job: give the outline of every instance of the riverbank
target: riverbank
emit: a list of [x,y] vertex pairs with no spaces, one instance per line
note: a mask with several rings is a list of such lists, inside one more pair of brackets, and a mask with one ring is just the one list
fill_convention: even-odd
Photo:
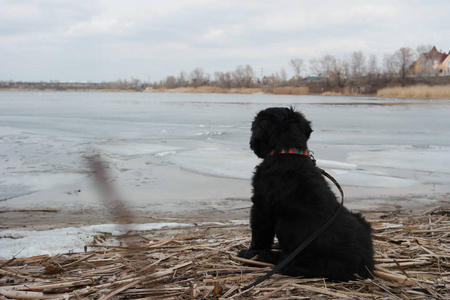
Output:
[[414,85],[416,86],[411,86],[399,87],[401,86],[394,87],[390,87],[379,90],[376,95],[379,97],[404,98],[414,98],[427,99],[450,98],[450,85],[442,86]]
[[166,93],[212,93],[235,94],[264,94],[287,95],[309,95],[309,87],[289,87],[291,86],[284,87],[266,88],[268,87],[260,88],[230,88],[226,89],[218,87],[210,86],[202,86],[200,87],[183,87],[170,89],[166,88],[151,89],[147,89],[143,92]]
[[308,87],[279,87],[270,89],[264,88],[223,88],[211,86],[202,86],[200,87],[194,87],[164,88],[159,88],[155,89],[151,88],[141,89],[55,89],[49,88],[45,89],[25,88],[1,88],[0,91],[34,91],[49,92],[56,91],[65,92],[63,91],[72,92],[133,92],[156,93],[187,93],[232,94],[264,94],[297,95],[310,95]]
[[[363,279],[347,282],[336,282],[326,281],[322,278],[295,278],[277,274],[259,284],[256,288],[245,291],[240,290],[265,274],[274,266],[249,260],[243,260],[235,256],[237,252],[248,247],[251,235],[248,224],[230,223],[203,224],[134,231],[123,234],[100,233],[93,236],[84,246],[84,250],[58,254],[53,256],[43,255],[0,261],[0,295],[15,299],[128,299],[137,297],[148,299],[205,299],[216,295],[223,299],[289,299],[301,297],[328,299],[383,299],[393,297],[412,299],[447,299],[449,295],[448,284],[450,278],[448,259],[450,255],[448,229],[450,222],[448,209],[434,208],[426,211],[406,211],[402,210],[365,212],[366,219],[371,223],[376,262],[373,279]],[[110,241],[116,239],[115,244]]]
[[[205,203],[201,201],[201,205],[194,205],[192,201],[185,201],[178,205],[170,203],[162,211],[153,208],[160,205],[154,201],[149,202],[146,206],[134,206],[126,207],[127,215],[123,215],[124,209],[118,209],[114,203],[103,207],[76,209],[59,208],[1,209],[0,214],[2,221],[0,232],[0,260],[5,260],[15,257],[25,257],[39,255],[54,255],[61,253],[82,251],[84,245],[92,243],[96,236],[103,235],[109,235],[111,243],[117,243],[116,236],[131,230],[141,232],[168,227],[187,227],[194,228],[198,226],[216,224],[248,224],[251,204],[250,199],[238,198],[227,198],[211,203]],[[400,212],[413,215],[421,212],[438,210],[445,211],[450,211],[449,194],[397,196],[365,198],[354,198],[352,189],[347,188],[345,206],[352,211],[359,212],[370,218],[375,214],[381,213],[391,215]]]
[[[146,205],[128,207],[132,217],[127,222],[138,224],[174,222],[195,224],[205,222],[225,222],[229,220],[247,220],[250,214],[250,208],[252,204],[249,198],[230,197],[208,203],[203,203],[191,208],[192,201],[179,201],[175,203],[166,203],[164,209],[156,209],[153,207],[164,205],[153,200]],[[117,221],[122,224],[125,220],[118,216],[114,215],[115,211],[107,207],[93,206],[78,209],[61,207],[55,205],[54,209],[47,207],[20,208],[0,207],[0,216],[2,220],[0,226],[0,231],[5,230],[33,230],[38,231],[70,227],[79,227],[113,223]],[[374,189],[349,187],[345,189],[347,197],[344,205],[354,211],[394,211],[398,209],[413,211],[430,209],[434,207],[444,207],[450,204],[450,194],[444,193],[431,195],[419,194],[406,196],[402,195],[379,196],[372,194]],[[365,192],[368,196],[354,196]],[[38,195],[35,202],[39,202],[42,195]],[[228,188],[233,188],[232,184]]]
[[129,89],[92,89],[88,88],[78,89],[70,89],[48,88],[43,89],[35,88],[0,88],[0,92],[4,91],[21,92],[141,92],[141,90]]
[[450,98],[450,85],[442,86],[414,85],[416,86],[398,86],[385,88],[378,90],[376,94],[364,94],[357,93],[354,89],[344,88],[339,91],[329,91],[321,93],[311,93],[308,87],[290,87],[292,86],[269,88],[234,88],[226,89],[218,87],[209,86],[195,87],[183,87],[170,89],[166,88],[151,89],[147,89],[143,92],[164,93],[213,93],[236,94],[264,94],[287,95],[309,95],[332,96],[347,96],[351,97],[356,96],[374,96],[388,98],[404,98],[427,99],[446,99]]
[[383,88],[372,94],[360,94],[349,88],[345,88],[340,91],[329,91],[321,93],[311,93],[308,87],[290,87],[292,86],[268,88],[267,87],[247,88],[223,88],[212,86],[190,87],[168,88],[162,88],[130,89],[51,89],[15,88],[1,88],[0,91],[46,91],[89,92],[133,92],[156,93],[189,93],[212,94],[262,94],[285,95],[303,95],[336,96],[358,97],[363,96],[375,96],[385,98],[404,98],[427,99],[450,99],[450,85],[440,86],[414,85],[416,86],[400,86]]

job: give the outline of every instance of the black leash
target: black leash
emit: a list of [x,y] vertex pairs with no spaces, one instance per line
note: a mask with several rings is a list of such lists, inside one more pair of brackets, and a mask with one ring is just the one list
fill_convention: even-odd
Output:
[[[340,192],[342,199],[339,207],[332,217],[313,234],[310,236],[301,244],[289,255],[282,261],[278,264],[270,271],[265,275],[252,283],[242,288],[241,291],[245,291],[253,287],[266,280],[279,271],[285,266],[293,259],[302,251],[321,234],[330,227],[340,214],[343,208],[344,200],[344,194],[343,190],[339,184],[332,176],[322,169],[318,168],[322,174],[332,181],[336,186]],[[312,159],[315,165],[315,160],[313,156],[312,151],[309,151],[307,155]],[[297,154],[306,155],[301,153],[291,153],[289,154]],[[288,152],[281,152],[284,153],[290,153]]]

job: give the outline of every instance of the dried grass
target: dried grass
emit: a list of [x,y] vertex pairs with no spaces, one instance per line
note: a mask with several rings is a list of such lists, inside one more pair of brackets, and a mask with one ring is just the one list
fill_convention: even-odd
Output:
[[377,91],[377,96],[382,97],[410,98],[420,98],[424,99],[435,98],[450,98],[450,85],[444,86],[437,86],[419,85],[414,86],[400,87],[395,87],[385,88]]
[[272,94],[282,95],[308,95],[309,93],[309,88],[307,87],[293,87],[287,86],[289,87],[281,87],[273,88]]
[[319,95],[323,96],[344,96],[344,93],[340,92],[335,92],[327,91],[329,92],[324,92]]
[[359,95],[355,90],[349,87],[345,87],[339,90],[341,91],[338,92],[334,91],[330,91],[324,92],[319,95],[324,96],[355,96]]
[[374,279],[349,282],[328,282],[321,278],[311,279],[292,278],[277,274],[256,287],[244,292],[239,289],[266,273],[270,268],[245,264],[233,255],[249,245],[249,228],[243,225],[213,225],[135,233],[121,237],[121,247],[106,247],[102,245],[102,237],[97,237],[92,245],[87,245],[85,253],[68,253],[50,257],[46,255],[0,261],[0,299],[199,299],[219,294],[221,299],[312,299],[400,299],[450,299],[450,212],[442,209],[427,212],[413,215],[403,212],[366,212],[374,229],[373,237],[377,263]]
[[183,87],[170,89],[166,88],[162,88],[145,90],[145,92],[162,93],[219,93],[240,94],[252,94],[263,93],[262,89],[258,88],[232,88],[226,89],[218,87],[212,86],[203,86],[199,87]]

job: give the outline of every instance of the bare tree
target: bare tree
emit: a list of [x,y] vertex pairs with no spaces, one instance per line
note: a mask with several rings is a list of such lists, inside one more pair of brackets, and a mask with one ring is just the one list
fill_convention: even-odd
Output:
[[329,72],[329,76],[339,88],[343,88],[345,85],[349,72],[349,64],[348,60],[344,59],[334,59],[331,63],[331,68]]
[[398,72],[398,70],[396,62],[394,55],[385,54],[384,57],[383,63],[384,65],[384,73],[388,78],[395,76]]
[[322,59],[318,60],[319,59],[314,59],[310,60],[310,68],[312,72],[315,75],[322,77],[328,77],[336,61],[336,57],[329,55],[325,55]]
[[187,85],[187,75],[185,71],[181,71],[179,77],[177,79],[177,83],[178,87],[183,87]]
[[230,72],[222,73],[224,72],[215,72],[214,77],[215,77],[216,85],[223,88],[232,88],[233,86],[233,81],[232,76]]
[[384,62],[386,71],[389,75],[398,74],[400,78],[405,79],[408,75],[409,68],[414,60],[414,51],[410,48],[403,47],[398,50],[392,55],[385,55]]
[[173,89],[177,87],[177,79],[173,76],[167,76],[166,80],[165,81],[165,86],[170,89]]
[[311,74],[319,77],[323,77],[327,75],[325,74],[324,74],[320,63],[318,59],[314,58],[312,60],[311,58],[309,62],[310,70]]
[[244,87],[249,88],[253,85],[254,72],[252,67],[250,65],[246,65],[246,66],[244,69]]
[[135,87],[140,87],[141,85],[141,81],[140,79],[136,79],[132,77],[131,80],[131,85]]
[[349,72],[349,62],[345,59],[337,59],[331,55],[325,55],[322,59],[318,60],[314,59],[310,61],[311,71],[315,74],[321,77],[325,77],[327,86],[334,83],[340,88],[344,86],[347,77]]
[[294,70],[295,75],[295,79],[300,79],[301,73],[303,70],[304,63],[302,59],[298,58],[295,58],[290,60],[289,64]]
[[411,48],[407,48],[403,47],[398,50],[395,54],[399,64],[400,68],[400,74],[401,78],[405,78],[408,76],[409,72],[409,68],[414,61],[414,52]]
[[376,56],[372,54],[369,58],[368,65],[367,74],[368,72],[369,77],[373,77],[377,75],[379,72],[377,57]]
[[194,87],[198,87],[204,85],[207,80],[207,76],[205,74],[204,70],[201,68],[197,68],[192,71],[191,71],[190,75],[191,83]]
[[240,66],[237,66],[235,70],[232,74],[232,76],[234,83],[236,87],[242,87],[242,85],[244,78],[244,68],[241,64]]
[[424,53],[427,53],[431,51],[433,47],[432,45],[428,45],[422,44],[424,45],[420,45],[416,48],[416,52],[417,56],[419,56]]
[[232,74],[233,79],[237,87],[243,87],[248,88],[252,86],[253,84],[254,71],[250,65],[246,65],[245,67],[241,66],[242,65],[236,67],[236,69]]
[[286,71],[284,67],[283,66],[280,70],[280,72],[276,74],[279,80],[279,84],[281,85],[285,85],[287,80],[287,75]]
[[350,69],[351,75],[353,79],[359,79],[363,77],[366,73],[366,59],[364,55],[361,51],[356,51],[351,54],[349,59]]

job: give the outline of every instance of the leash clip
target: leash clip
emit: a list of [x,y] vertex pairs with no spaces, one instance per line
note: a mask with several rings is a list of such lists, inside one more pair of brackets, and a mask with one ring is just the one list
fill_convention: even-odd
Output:
[[316,160],[314,156],[314,152],[312,150],[308,150],[308,155],[313,162],[314,166],[316,166]]

